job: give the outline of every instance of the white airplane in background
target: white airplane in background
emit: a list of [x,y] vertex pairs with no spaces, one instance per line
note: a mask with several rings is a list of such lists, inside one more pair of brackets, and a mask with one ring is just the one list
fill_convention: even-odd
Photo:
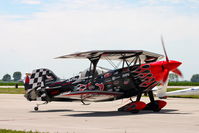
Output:
[[161,99],[167,98],[169,96],[176,96],[191,95],[199,95],[199,86],[195,87],[193,87],[185,89],[173,91],[167,92],[168,80],[167,80],[165,84],[162,86],[158,87],[154,87],[153,91],[155,92],[154,94]]

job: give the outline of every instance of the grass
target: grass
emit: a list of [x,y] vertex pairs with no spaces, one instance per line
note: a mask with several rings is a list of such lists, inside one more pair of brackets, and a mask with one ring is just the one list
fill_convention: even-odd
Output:
[[40,133],[42,132],[38,132],[36,131],[37,132],[29,131],[22,131],[12,130],[4,129],[0,129],[0,133]]
[[[24,88],[0,88],[0,94],[24,94],[25,92]],[[1,132],[0,131],[0,133],[1,133]]]
[[184,95],[182,96],[170,96],[168,97],[179,98],[192,98],[199,99],[199,95]]
[[15,86],[17,83],[19,86],[23,86],[23,83],[21,82],[7,82],[9,83],[4,82],[0,82],[0,86]]
[[199,82],[194,82],[184,81],[181,81],[177,82],[169,82],[168,85],[171,86],[199,86]]
[[183,88],[167,88],[167,92],[172,91],[181,90]]

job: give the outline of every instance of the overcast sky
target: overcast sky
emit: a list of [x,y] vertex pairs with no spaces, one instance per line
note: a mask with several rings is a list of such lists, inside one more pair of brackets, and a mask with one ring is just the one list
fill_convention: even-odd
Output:
[[159,35],[163,34],[169,59],[181,61],[184,62],[180,68],[184,75],[184,80],[189,80],[193,74],[199,73],[198,49],[199,49],[199,0],[0,0],[0,52],[1,62],[0,79],[5,74],[12,74],[16,71],[21,71],[22,73],[29,72],[36,68],[48,68],[54,71],[60,78],[67,78],[75,74],[89,66],[88,60],[68,60],[52,59],[55,57],[79,51],[119,49],[134,50],[145,50],[158,53],[163,55],[163,51]]

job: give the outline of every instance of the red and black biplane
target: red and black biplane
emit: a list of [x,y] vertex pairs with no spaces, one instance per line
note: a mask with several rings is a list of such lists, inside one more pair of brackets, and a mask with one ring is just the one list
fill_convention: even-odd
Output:
[[[116,100],[118,99],[136,97],[135,101],[131,100],[131,102],[122,107],[117,110],[120,111],[126,111],[136,113],[142,110],[151,110],[157,112],[161,110],[166,104],[166,102],[161,100],[155,100],[152,90],[155,86],[165,83],[168,77],[169,72],[171,71],[181,76],[181,72],[176,68],[182,63],[174,60],[169,60],[166,54],[165,47],[164,49],[166,57],[166,61],[159,61],[165,56],[158,54],[141,50],[102,50],[83,52],[76,53],[57,57],[59,59],[66,59],[70,58],[81,59],[88,59],[90,62],[90,68],[80,74],[69,79],[64,80],[60,80],[51,70],[47,69],[37,69],[32,72],[30,76],[30,80],[25,84],[26,92],[25,97],[30,101],[38,101],[36,100],[44,101],[47,103],[53,101],[57,98],[63,98],[73,100],[79,99],[85,105],[84,101],[89,100],[101,101]],[[97,66],[98,62],[103,59],[109,61],[112,65],[114,60],[121,61],[121,65],[113,70],[104,69]],[[143,93],[147,93],[151,102],[147,104],[141,101],[141,97]],[[38,105],[34,108],[37,111],[40,104],[36,104]]]

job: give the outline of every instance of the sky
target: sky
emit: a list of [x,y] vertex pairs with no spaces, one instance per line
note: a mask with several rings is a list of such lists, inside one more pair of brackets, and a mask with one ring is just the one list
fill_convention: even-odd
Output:
[[[169,59],[180,61],[184,63],[179,67],[185,77],[181,80],[189,80],[193,74],[199,73],[198,49],[199,49],[199,0],[55,0],[0,0],[0,51],[1,63],[0,78],[7,73],[11,75],[16,71],[21,71],[23,74],[37,68],[50,68],[55,74],[61,78],[68,78],[89,67],[89,60],[59,59],[54,59],[55,57],[81,51],[98,50],[144,50],[164,54],[161,43],[160,36],[163,35]],[[99,65],[109,67],[103,62]]]

